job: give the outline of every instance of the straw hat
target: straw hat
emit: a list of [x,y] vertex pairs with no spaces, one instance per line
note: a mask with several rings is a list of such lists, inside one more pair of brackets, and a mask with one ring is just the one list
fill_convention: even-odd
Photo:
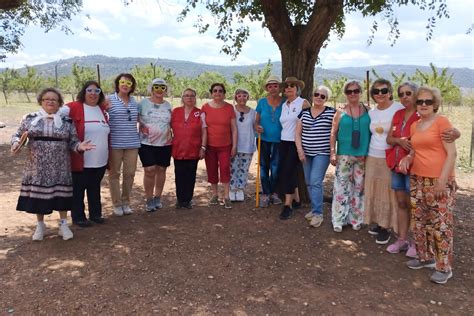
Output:
[[284,82],[281,83],[282,88],[283,87],[287,84],[294,84],[298,86],[301,90],[303,90],[305,86],[305,83],[301,80],[300,80],[295,77],[287,77]]
[[264,85],[264,87],[265,89],[268,84],[280,84],[281,82],[280,78],[278,76],[272,75],[270,76],[269,76]]

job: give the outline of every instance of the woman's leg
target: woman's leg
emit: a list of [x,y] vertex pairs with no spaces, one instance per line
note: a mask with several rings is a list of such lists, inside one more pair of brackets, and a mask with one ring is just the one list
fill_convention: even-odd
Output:
[[144,177],[143,181],[145,194],[145,197],[147,201],[152,199],[153,197],[154,190],[155,184],[155,180],[157,173],[157,167],[159,166],[153,165],[155,166],[144,167]]
[[101,191],[100,193],[101,186],[101,182],[105,173],[105,167],[100,168],[87,168],[85,173],[89,175],[89,180],[86,187],[87,199],[88,200],[89,216],[90,219],[95,219],[102,218]]
[[351,198],[350,194],[353,194],[353,184],[351,180],[352,176],[353,163],[351,160],[351,156],[343,155],[338,155],[335,174],[333,191],[332,212],[332,223],[334,227],[342,228],[347,222],[350,215],[351,202]]
[[135,173],[136,172],[138,155],[138,149],[127,149],[124,151],[123,162],[123,175],[122,192],[122,196],[121,198],[123,205],[128,206],[130,205],[130,197],[133,185]]
[[122,164],[124,153],[125,150],[121,149],[111,149],[110,154],[108,176],[109,174],[109,184],[112,203],[114,207],[118,207],[122,206],[121,192],[120,187],[120,172]]
[[365,157],[362,156],[360,157],[349,156],[351,160],[350,171],[349,177],[352,179],[348,193],[350,197],[350,202],[348,206],[348,219],[350,224],[355,228],[360,228],[360,225],[362,225],[364,218],[364,193],[365,171]]

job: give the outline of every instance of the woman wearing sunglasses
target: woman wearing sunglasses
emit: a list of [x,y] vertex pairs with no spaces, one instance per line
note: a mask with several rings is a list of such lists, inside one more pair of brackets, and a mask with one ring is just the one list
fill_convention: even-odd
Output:
[[[87,81],[78,94],[75,102],[68,103],[65,108],[72,119],[77,131],[78,137],[82,142],[86,139],[92,141],[96,146],[95,150],[86,152],[82,154],[71,152],[71,161],[73,185],[73,205],[71,210],[71,214],[73,223],[81,227],[87,227],[91,226],[91,221],[101,225],[105,222],[102,214],[101,195],[100,190],[101,186],[101,182],[104,176],[109,156],[109,138],[110,128],[108,122],[108,116],[103,105],[105,98],[104,94],[97,81]],[[89,215],[89,220],[86,218],[84,200],[86,191],[87,196]]]
[[305,109],[298,116],[299,119],[296,126],[296,135],[295,140],[298,156],[303,165],[305,180],[311,200],[311,210],[306,214],[305,218],[310,221],[310,225],[314,227],[319,227],[323,221],[323,181],[330,162],[330,138],[333,119],[336,112],[334,108],[324,106],[331,94],[330,88],[324,86],[320,86],[313,92],[313,107]]
[[368,112],[371,120],[370,129],[372,134],[369,146],[369,150],[366,165],[365,184],[364,188],[365,194],[365,223],[370,224],[375,224],[369,230],[369,234],[376,236],[376,244],[387,244],[391,236],[390,228],[398,232],[398,205],[395,193],[391,188],[391,170],[387,167],[386,160],[386,149],[390,148],[387,142],[387,137],[394,114],[404,107],[399,103],[393,101],[393,91],[391,83],[387,80],[381,78],[374,81],[370,90],[370,95],[377,105]]
[[417,258],[407,262],[407,266],[412,269],[435,268],[435,272],[431,276],[431,281],[441,284],[445,284],[452,275],[453,253],[453,213],[455,202],[455,195],[456,187],[454,170],[456,157],[456,143],[443,140],[442,132],[452,127],[447,117],[437,114],[441,101],[439,90],[427,87],[420,87],[416,94],[416,107],[421,119],[411,125],[411,149],[409,154],[402,159],[399,166],[402,173],[408,174],[410,170],[411,176],[410,182],[412,207],[412,230],[416,246]]
[[294,77],[287,77],[281,85],[284,89],[284,93],[286,97],[286,101],[282,106],[282,110],[280,118],[280,122],[282,126],[281,139],[279,150],[280,160],[279,173],[278,177],[280,185],[285,194],[285,199],[283,209],[279,216],[280,220],[288,220],[293,214],[293,208],[300,207],[301,204],[298,191],[298,170],[301,165],[299,160],[295,142],[296,126],[299,120],[298,116],[304,108],[311,108],[308,101],[300,97],[301,92],[305,86],[304,82]]
[[[130,197],[135,175],[138,155],[138,148],[140,148],[140,141],[137,128],[138,114],[137,103],[132,95],[136,87],[136,80],[131,74],[123,73],[116,77],[114,81],[115,93],[109,96],[109,104],[108,111],[109,115],[110,137],[109,178],[110,191],[115,215],[120,216],[132,214],[133,212],[130,206]],[[122,186],[120,186],[120,173],[122,169]]]
[[255,127],[256,111],[246,105],[249,98],[249,92],[244,89],[237,89],[234,94],[234,99],[235,105],[234,109],[237,119],[237,129],[238,135],[237,146],[237,153],[231,160],[230,201],[245,201],[245,195],[244,191],[247,185],[248,177],[248,173],[253,154],[256,150],[255,135]]
[[[418,86],[409,82],[405,82],[399,86],[397,91],[400,101],[404,108],[395,113],[387,138],[387,143],[392,146],[386,150],[386,161],[388,166],[392,171],[392,178],[391,187],[395,191],[398,203],[398,239],[386,248],[389,253],[398,253],[406,250],[406,256],[416,258],[416,248],[414,243],[408,240],[408,232],[409,230],[411,205],[410,198],[410,175],[401,172],[399,166],[400,161],[409,153],[412,147],[410,141],[410,129],[412,124],[419,120],[420,116],[416,110],[416,94]],[[461,135],[455,128],[451,128],[444,131],[441,135],[444,141],[448,142],[452,142]]]
[[153,212],[163,207],[161,197],[166,177],[166,169],[170,165],[171,155],[171,104],[164,99],[168,90],[168,86],[165,80],[156,77],[148,87],[151,97],[142,99],[138,106],[138,116],[141,146],[139,150],[139,156],[144,169],[144,186],[146,202],[145,207],[147,212]]
[[173,109],[171,119],[171,125],[173,133],[172,148],[172,154],[174,162],[176,193],[177,200],[176,207],[192,209],[192,201],[196,178],[196,173],[199,160],[205,157],[207,141],[207,127],[205,121],[204,113],[196,107],[196,90],[188,88],[183,91],[181,99],[182,106]]
[[[233,106],[225,101],[225,88],[223,83],[212,83],[210,90],[212,100],[204,104],[201,109],[205,114],[206,123],[208,130],[207,145],[205,158],[208,180],[211,185],[211,190],[212,196],[209,202],[209,206],[221,204],[227,209],[232,208],[230,197],[230,159],[236,155],[237,151],[237,130],[235,113]],[[219,179],[224,188],[224,196],[220,199],[218,195],[218,185]]]
[[259,203],[259,207],[267,207],[271,204],[278,205],[283,203],[276,192],[279,158],[279,146],[282,127],[279,119],[281,115],[282,107],[284,100],[281,95],[280,78],[276,76],[271,76],[266,80],[264,88],[267,93],[267,96],[258,100],[256,111],[256,132],[260,134],[260,179],[262,186],[262,194]]
[[347,102],[342,109],[337,111],[334,117],[331,133],[330,142],[330,163],[336,167],[333,192],[332,213],[332,221],[334,232],[342,232],[343,226],[350,224],[353,230],[360,230],[363,221],[364,207],[364,188],[365,164],[370,138],[370,119],[367,108],[360,101],[362,90],[361,84],[357,81],[348,81],[344,87],[344,92]]

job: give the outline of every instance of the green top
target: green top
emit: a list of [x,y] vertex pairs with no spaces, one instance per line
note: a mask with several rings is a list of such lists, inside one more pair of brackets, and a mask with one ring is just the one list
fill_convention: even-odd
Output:
[[[367,111],[363,115],[355,119],[346,113],[342,112],[338,130],[337,139],[337,155],[363,156],[367,156],[370,139],[370,135],[371,136],[369,127],[370,125],[370,118]],[[360,130],[360,145],[357,149],[352,147],[352,130]]]

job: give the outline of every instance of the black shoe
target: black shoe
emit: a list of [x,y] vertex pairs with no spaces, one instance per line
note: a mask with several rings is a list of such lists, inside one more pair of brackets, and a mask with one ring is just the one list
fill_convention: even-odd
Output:
[[175,207],[177,209],[181,209],[183,206],[181,202],[176,202]]
[[298,209],[300,208],[302,204],[301,202],[296,202],[294,199],[292,202],[292,208],[294,209]]
[[370,235],[377,236],[380,232],[383,229],[380,226],[376,225],[375,225],[370,228],[369,228],[368,232]]
[[181,206],[187,209],[192,209],[193,207],[191,202],[184,202],[180,204],[182,205]]
[[91,221],[97,224],[103,224],[105,223],[105,219],[102,217],[97,217],[95,218],[90,218],[90,222]]
[[285,220],[289,219],[292,215],[293,213],[293,209],[290,207],[286,205],[283,208],[282,212],[280,213],[279,217],[281,220]]
[[88,220],[84,220],[80,221],[77,221],[72,223],[80,227],[87,228],[85,227],[90,227],[92,225],[90,221]]
[[376,243],[379,244],[383,245],[388,243],[390,239],[391,235],[391,233],[390,231],[386,229],[380,228],[379,232],[376,238]]

